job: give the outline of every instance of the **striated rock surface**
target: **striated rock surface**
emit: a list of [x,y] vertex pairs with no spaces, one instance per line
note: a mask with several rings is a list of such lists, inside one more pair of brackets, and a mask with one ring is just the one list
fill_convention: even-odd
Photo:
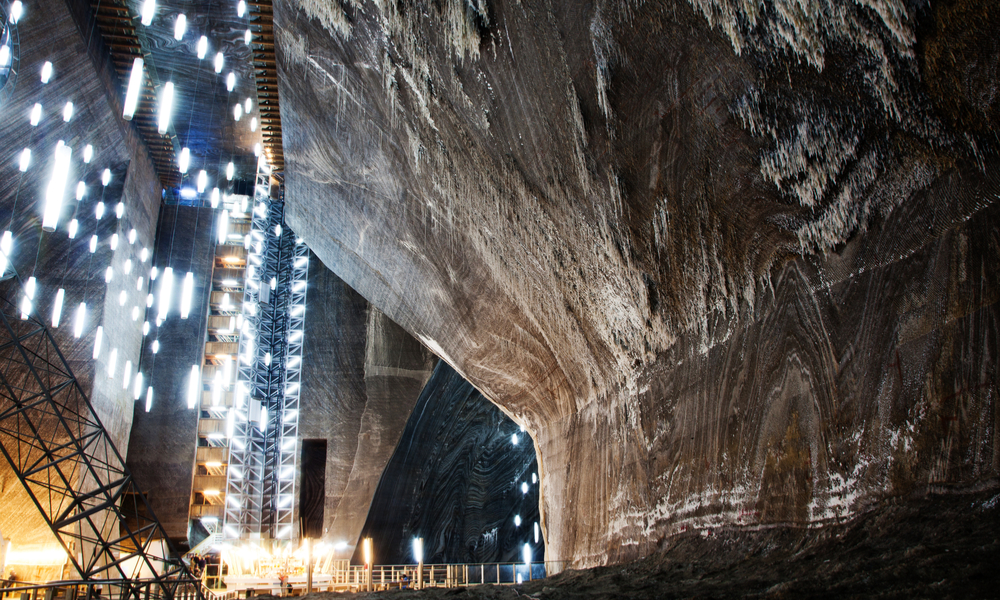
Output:
[[[346,559],[358,539],[381,474],[394,451],[422,389],[433,369],[434,357],[415,340],[316,260],[309,268],[309,292],[307,298],[307,327],[304,336],[300,413],[309,416],[299,422],[299,435],[302,440],[326,440],[326,450],[322,510],[322,538],[334,542],[346,541],[351,547],[343,552]],[[308,472],[299,477],[315,477]]]
[[850,517],[874,501],[940,486],[973,486],[1000,476],[997,393],[998,257],[998,82],[1000,12],[989,3],[817,0],[813,2],[692,0],[637,3],[476,1],[429,4],[279,0],[274,4],[289,205],[286,219],[331,270],[461,374],[530,433],[538,448],[547,556],[581,566],[628,560],[652,552],[669,536],[691,527],[824,523]]
[[[424,562],[429,564],[513,562],[521,561],[523,544],[530,543],[535,561],[543,560],[544,540],[534,541],[534,524],[539,521],[538,490],[531,477],[537,473],[534,446],[529,436],[446,364],[440,362],[424,388],[375,493],[361,538],[372,537],[378,564],[408,564],[413,562],[411,539],[424,538]],[[360,547],[354,553],[355,562],[364,562]],[[521,490],[522,482],[529,485],[527,493]],[[512,436],[518,436],[518,443],[513,445]]]

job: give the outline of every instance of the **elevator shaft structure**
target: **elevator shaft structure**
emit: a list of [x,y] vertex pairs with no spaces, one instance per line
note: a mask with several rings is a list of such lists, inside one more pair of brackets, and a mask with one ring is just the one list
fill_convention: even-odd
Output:
[[195,591],[201,596],[197,582],[171,549],[169,540],[124,461],[48,329],[35,315],[22,315],[14,297],[23,290],[16,275],[4,284],[0,302],[0,450],[83,581],[117,580],[123,587],[123,597],[162,596],[172,598]]
[[298,444],[299,391],[309,249],[283,223],[284,198],[271,198],[269,176],[261,171],[256,178],[242,312],[243,317],[238,356],[239,366],[230,425],[230,452],[223,533],[224,540],[269,539],[292,539],[295,535],[295,485]]

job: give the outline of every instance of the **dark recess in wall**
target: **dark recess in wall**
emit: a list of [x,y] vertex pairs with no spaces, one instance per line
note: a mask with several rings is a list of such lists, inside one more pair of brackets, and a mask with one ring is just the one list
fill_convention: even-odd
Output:
[[[532,475],[537,473],[537,462],[531,437],[442,360],[424,388],[375,493],[361,537],[373,537],[376,564],[413,563],[411,539],[423,536],[425,563],[519,562],[524,543],[530,543],[535,562],[544,559],[543,539],[536,545],[532,528],[539,518],[537,485],[532,483]],[[361,563],[360,544],[352,561]],[[528,482],[528,493],[522,492],[521,484]],[[521,526],[515,525],[515,516],[520,516]],[[513,444],[512,435],[518,435],[518,444]]]
[[324,508],[325,502],[325,473],[327,454],[327,439],[308,439],[302,441],[301,458],[301,479],[299,505],[301,524],[301,535],[312,539],[321,538],[323,534]]

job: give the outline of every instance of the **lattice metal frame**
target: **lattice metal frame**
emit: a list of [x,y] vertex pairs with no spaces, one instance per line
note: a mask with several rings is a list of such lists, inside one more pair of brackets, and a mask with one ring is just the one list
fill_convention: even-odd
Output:
[[[0,450],[84,581],[124,580],[124,597],[150,593],[150,586],[159,586],[153,593],[171,598],[189,594],[198,584],[182,562],[170,557],[176,555],[167,536],[72,371],[45,325],[36,317],[21,318],[15,296],[24,292],[16,275],[5,284],[4,297],[0,298]],[[166,546],[168,557],[156,557],[152,546],[159,541]],[[153,574],[152,578],[140,578],[136,564]]]
[[238,377],[236,385],[223,533],[224,539],[292,539],[295,535],[295,481],[298,451],[298,424],[300,371],[309,249],[283,223],[283,199],[271,200],[269,192],[270,178],[268,173],[259,172],[256,180],[243,304],[243,329],[240,336]]

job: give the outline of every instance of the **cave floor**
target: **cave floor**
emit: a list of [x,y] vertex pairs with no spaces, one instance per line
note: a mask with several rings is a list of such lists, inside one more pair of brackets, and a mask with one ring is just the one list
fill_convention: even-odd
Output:
[[723,530],[673,537],[657,555],[623,565],[568,571],[546,579],[512,587],[484,586],[452,589],[402,590],[374,593],[323,593],[310,595],[308,600],[325,600],[335,598],[376,598],[407,599],[470,598],[509,599],[524,598],[566,600],[588,598],[726,598],[738,597],[797,598],[998,598],[1000,589],[1000,489],[979,492],[928,496],[916,499],[898,499],[879,506],[847,524],[812,529],[778,528],[762,531]]

